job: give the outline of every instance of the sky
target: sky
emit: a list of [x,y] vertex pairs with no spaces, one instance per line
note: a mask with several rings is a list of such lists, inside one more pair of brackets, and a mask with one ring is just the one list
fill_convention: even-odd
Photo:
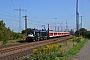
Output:
[[[50,29],[53,30],[55,30],[55,26],[56,26],[56,30],[58,30],[58,26],[59,26],[59,30],[61,30],[61,25],[63,30],[66,29],[66,20],[67,22],[68,29],[72,29],[76,30],[76,0],[0,0],[0,20],[3,20],[6,25],[6,27],[10,27],[10,29],[16,32],[18,32],[25,29],[25,20],[24,20],[25,18],[23,16],[27,15],[28,27],[29,28],[34,28],[41,29],[44,27],[41,25],[45,25],[46,30],[49,23],[50,26]],[[82,27],[88,29],[86,30],[90,30],[90,25],[89,27],[90,19],[90,0],[79,0],[79,2],[77,3],[79,3],[78,7],[79,15],[82,16],[83,16],[82,21]],[[19,9],[21,9],[21,16],[19,16]],[[81,23],[81,19],[79,16],[79,24]],[[19,21],[20,17],[21,19],[20,25],[19,25]],[[19,27],[20,26],[20,29]]]

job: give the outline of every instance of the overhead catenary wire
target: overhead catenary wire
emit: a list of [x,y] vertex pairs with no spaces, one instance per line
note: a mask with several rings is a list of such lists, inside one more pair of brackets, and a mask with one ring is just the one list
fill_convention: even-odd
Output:
[[24,4],[23,0],[21,2],[21,8],[24,8]]
[[27,0],[26,11],[27,9],[26,13],[28,16],[28,12],[29,0]]
[[[43,27],[41,26],[45,24],[40,24],[36,23],[28,22],[28,25],[33,26],[33,25],[41,27]],[[18,23],[19,21],[11,19],[4,18],[0,18],[2,21],[3,19],[6,20],[13,21]],[[52,25],[50,25],[50,30],[54,30]],[[26,22],[21,22],[24,24]],[[38,27],[34,27],[32,28],[36,28]]]
[[41,21],[38,21],[34,19],[29,19],[28,17],[28,21],[35,23],[35,22],[38,23],[47,24],[49,24]]
[[0,20],[4,20],[2,21],[7,20],[12,21],[19,22],[19,21],[7,18],[0,18]]
[[7,1],[8,0],[4,0],[11,10],[13,10],[13,9]]
[[[34,20],[32,19],[28,19],[29,23],[28,22],[29,26],[31,24],[36,26],[39,25],[37,26],[45,25],[49,24],[41,21]],[[18,18],[16,19],[18,20]],[[9,18],[8,20],[10,20]],[[12,18],[11,20],[13,20]],[[18,22],[20,21],[16,21]],[[24,23],[23,21],[22,23]],[[46,20],[46,19],[45,18],[45,20]],[[15,20],[14,19],[14,21],[15,21]]]
[[15,7],[14,2],[13,4],[13,0],[11,0],[13,7]]
[[28,10],[29,2],[29,0],[27,0],[27,3],[26,10]]
[[[19,21],[7,18],[0,18],[0,20],[7,20],[12,21],[19,22]],[[34,23],[28,22],[28,24],[31,24],[41,26],[43,24]],[[21,22],[24,23],[26,22]]]
[[[19,17],[15,15],[13,15],[5,12],[0,12],[0,14],[3,14],[3,17],[5,17],[8,16],[9,18],[12,18],[12,17],[15,18],[15,19],[18,20]],[[33,19],[28,19],[28,21],[32,22],[34,25],[36,21],[36,25],[38,25],[39,23],[41,26],[42,24],[40,24],[40,23],[47,24],[47,23],[41,22],[41,21],[33,20]],[[5,18],[1,18],[1,19],[5,19]],[[12,19],[10,19],[11,21]],[[17,19],[16,19],[17,18]],[[9,19],[8,19],[9,20]],[[18,22],[19,22],[19,21]]]
[[[44,23],[40,23],[40,22],[34,22],[33,20],[31,21],[31,19],[30,20],[31,22],[28,22],[28,24],[38,25],[40,26],[43,25]],[[0,18],[2,20],[3,19],[3,20],[10,20],[10,21],[20,22],[18,21],[18,18],[16,20],[10,19],[10,18]],[[23,21],[22,23],[24,23]],[[29,20],[29,19],[28,19]]]
[[0,15],[6,16],[10,17],[19,18],[19,17],[13,14],[2,12],[0,10]]
[[[42,25],[43,24],[49,24],[44,22],[40,21],[37,21],[37,19],[35,20],[34,18],[34,22],[31,18],[30,21],[30,22],[37,25],[38,24]],[[46,19],[44,20],[48,19],[46,20],[52,19],[54,18],[41,18],[43,17],[40,18],[36,17],[39,19]],[[21,4],[23,1],[24,0],[22,0]],[[28,0],[27,0],[28,2],[30,1]],[[30,5],[28,4],[27,4],[28,6]],[[18,16],[17,18],[19,18]],[[59,17],[58,19],[60,19]],[[12,2],[13,2],[13,1],[12,0]],[[22,6],[23,6],[23,5],[22,4]],[[11,17],[11,16],[10,15],[10,17]],[[64,18],[65,18],[65,17],[64,16]],[[31,20],[32,20],[32,21],[31,22]]]
[[67,17],[69,18],[70,17],[71,19],[72,15],[74,18],[75,14],[73,14],[71,15],[58,17],[37,17],[27,16],[30,17],[40,19],[49,19],[47,20],[52,19],[59,19]]

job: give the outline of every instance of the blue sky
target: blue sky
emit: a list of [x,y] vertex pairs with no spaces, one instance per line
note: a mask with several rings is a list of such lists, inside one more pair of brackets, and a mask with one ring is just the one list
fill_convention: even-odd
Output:
[[[25,26],[24,22],[25,22],[24,18],[22,16],[23,16],[27,15],[28,17],[28,28],[34,28],[41,29],[43,28],[42,25],[45,25],[47,30],[47,26],[48,22],[50,25],[50,29],[54,30],[55,25],[56,27],[59,26],[60,28],[60,24],[62,25],[63,29],[67,28],[65,27],[66,25],[66,21],[67,19],[68,28],[70,29],[74,29],[75,31],[76,25],[76,14],[75,16],[76,12],[76,0],[0,0],[0,20],[3,20],[5,22],[6,26],[7,27],[11,27],[9,28],[17,32],[18,32],[19,26],[19,11],[15,11],[14,9],[18,9],[20,8],[25,10],[27,11],[22,11],[21,13],[21,28],[22,30],[26,28],[23,26]],[[83,19],[82,27],[87,28],[85,29],[90,30],[90,25],[89,27],[90,19],[90,0],[79,0],[79,14],[80,16],[84,16]],[[80,21],[79,23],[81,23]]]

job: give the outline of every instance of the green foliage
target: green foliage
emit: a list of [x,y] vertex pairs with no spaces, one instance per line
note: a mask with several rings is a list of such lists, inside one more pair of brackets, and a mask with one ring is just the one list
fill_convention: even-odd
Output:
[[4,21],[0,21],[0,40],[3,40],[5,35],[6,28],[5,27],[5,23],[2,22]]
[[27,29],[22,31],[22,34],[27,33],[30,29],[31,31],[31,28],[27,28]]
[[55,43],[57,44],[54,44],[43,46],[42,47],[37,49],[33,49],[33,53],[37,55],[38,54],[46,53],[51,52],[57,51],[60,47],[61,48],[62,45],[59,43]]
[[73,29],[71,29],[70,34],[70,35],[74,35],[75,34]]
[[[50,53],[45,54],[47,53],[45,53],[37,55],[33,57],[32,58],[31,56],[29,60],[65,60],[65,58],[61,58],[61,56],[57,56],[58,54],[57,52],[54,52]],[[59,54],[59,55],[60,55],[61,54]]]
[[76,54],[84,45],[85,42],[87,42],[87,40],[83,40],[83,41],[74,46],[74,47],[65,53],[64,55],[68,57],[68,56]]
[[24,60],[30,60],[28,58],[24,58]]
[[80,38],[76,38],[71,41],[76,42],[78,43],[82,41],[81,40]]
[[7,27],[9,28],[5,27],[5,24],[2,19],[0,22],[0,40],[2,40],[4,45],[5,44],[7,43],[7,40],[12,40],[20,38],[25,38],[24,34],[22,34],[11,31],[9,27]]
[[76,40],[77,43],[81,42],[81,39],[79,38],[77,39]]
[[88,29],[82,28],[80,29],[78,30],[80,31],[76,31],[75,34],[77,36],[81,35],[82,37],[87,38],[89,35],[90,33],[86,30]]
[[27,29],[22,31],[22,35],[23,33],[26,37],[27,35],[27,33],[30,29],[31,31],[31,28],[27,28]]
[[5,38],[3,41],[3,44],[7,44],[8,42],[9,41]]
[[82,28],[80,30],[80,35],[84,36],[82,37],[87,37],[89,33],[87,30],[88,29]]
[[88,31],[89,33],[87,37],[90,38],[90,31]]
[[30,58],[30,60],[43,60],[41,59],[46,60],[55,60],[56,54],[54,53],[50,53],[48,54],[44,53],[39,55],[38,55],[34,57]]

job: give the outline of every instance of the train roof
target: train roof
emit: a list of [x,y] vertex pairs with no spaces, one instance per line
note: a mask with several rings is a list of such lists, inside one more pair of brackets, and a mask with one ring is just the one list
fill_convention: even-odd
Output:
[[68,32],[64,32],[52,31],[48,31],[50,32],[61,33],[70,33]]
[[33,29],[28,31],[29,32],[35,32],[33,31],[37,32],[40,30],[37,29]]

